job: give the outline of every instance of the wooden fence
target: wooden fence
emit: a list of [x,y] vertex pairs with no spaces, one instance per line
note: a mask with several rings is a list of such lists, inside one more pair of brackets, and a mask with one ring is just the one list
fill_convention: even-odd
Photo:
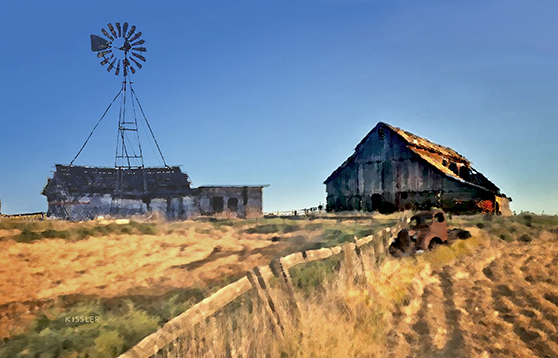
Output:
[[300,264],[325,259],[335,255],[343,253],[347,269],[354,272],[362,272],[371,268],[363,267],[368,260],[363,260],[364,255],[373,258],[372,262],[377,265],[387,257],[390,241],[409,221],[410,215],[406,212],[393,227],[384,229],[375,234],[339,246],[295,253],[272,261],[269,265],[257,267],[247,273],[245,277],[223,288],[165,324],[156,332],[146,337],[118,358],[148,358],[154,356],[157,352],[176,340],[192,327],[211,316],[248,291],[254,289],[265,304],[265,308],[270,317],[276,332],[282,332],[282,323],[274,308],[274,304],[268,289],[268,280],[273,277],[277,277],[282,289],[286,292],[296,312],[297,304],[289,272],[290,268]]

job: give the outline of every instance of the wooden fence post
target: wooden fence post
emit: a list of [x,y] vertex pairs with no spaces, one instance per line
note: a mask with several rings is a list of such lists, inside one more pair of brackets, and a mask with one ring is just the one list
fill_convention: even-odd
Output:
[[391,236],[391,230],[390,228],[386,228],[384,232],[383,239],[384,248],[384,252],[387,254],[389,251],[389,247]]
[[367,270],[367,269],[365,265],[362,253],[362,250],[358,243],[357,237],[355,235],[354,240],[355,248],[355,252],[357,256],[358,261],[360,265],[361,272],[364,276]]
[[345,272],[348,285],[353,286],[356,276],[364,272],[360,272],[362,266],[356,264],[355,259],[356,251],[357,247],[355,243],[350,243],[350,242],[343,245],[344,260]]
[[296,299],[292,282],[288,269],[286,269],[282,262],[282,258],[277,258],[272,260],[269,266],[274,275],[278,278],[282,290],[286,293],[288,302],[289,310],[290,315],[293,317],[293,322],[295,326],[299,326],[301,314],[300,308]]
[[385,251],[383,242],[384,230],[383,230],[379,232],[375,238],[376,245],[375,250],[376,248],[376,264],[379,266],[383,259],[383,255]]
[[274,330],[280,339],[283,339],[283,332],[284,328],[282,324],[279,316],[277,312],[275,304],[272,299],[269,292],[267,284],[261,275],[258,266],[251,271],[247,273],[247,277],[250,282],[257,292],[263,304],[265,309],[268,314]]

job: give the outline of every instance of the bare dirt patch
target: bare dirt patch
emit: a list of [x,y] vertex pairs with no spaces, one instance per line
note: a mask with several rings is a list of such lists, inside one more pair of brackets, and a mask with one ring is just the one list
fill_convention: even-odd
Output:
[[419,309],[408,312],[406,305],[396,312],[390,336],[389,353],[394,357],[558,357],[558,286],[553,276],[558,270],[558,236],[544,231],[539,237],[528,243],[519,241],[510,243],[494,239],[480,249],[449,264],[432,270],[422,290],[414,292],[411,299]]

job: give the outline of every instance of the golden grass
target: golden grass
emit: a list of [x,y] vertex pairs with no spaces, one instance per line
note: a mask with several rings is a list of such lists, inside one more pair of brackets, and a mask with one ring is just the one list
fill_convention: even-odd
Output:
[[298,323],[289,312],[282,292],[277,289],[271,289],[285,328],[284,338],[279,337],[273,329],[268,316],[257,297],[247,297],[237,311],[226,310],[191,332],[182,340],[180,349],[169,353],[169,357],[305,357],[384,357],[388,354],[386,346],[387,334],[392,324],[392,313],[399,309],[410,314],[418,310],[419,302],[412,299],[420,296],[424,287],[435,279],[431,274],[433,269],[439,268],[471,253],[478,247],[489,243],[489,236],[477,229],[471,229],[473,237],[467,240],[458,240],[449,246],[443,246],[419,256],[386,260],[380,268],[365,272],[365,280],[355,280],[345,277],[344,263],[333,280],[323,283],[322,289],[311,295],[296,294],[301,315]]

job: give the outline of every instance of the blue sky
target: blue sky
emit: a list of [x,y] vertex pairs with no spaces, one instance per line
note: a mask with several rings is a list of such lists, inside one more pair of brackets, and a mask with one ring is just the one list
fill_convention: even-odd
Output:
[[[299,209],[325,202],[324,179],[352,153],[357,143],[381,120],[454,149],[472,161],[474,166],[513,198],[512,210],[558,213],[558,1],[302,1],[0,1],[0,197],[3,213],[47,211],[46,197],[39,195],[56,163],[69,164],[121,86],[121,78],[107,72],[90,48],[89,36],[117,21],[135,24],[145,40],[147,63],[131,80],[169,165],[181,165],[195,186],[217,184],[271,184],[264,191],[264,211]],[[109,112],[75,164],[113,167],[118,114],[114,109]],[[144,145],[147,165],[160,165],[149,145]]]

